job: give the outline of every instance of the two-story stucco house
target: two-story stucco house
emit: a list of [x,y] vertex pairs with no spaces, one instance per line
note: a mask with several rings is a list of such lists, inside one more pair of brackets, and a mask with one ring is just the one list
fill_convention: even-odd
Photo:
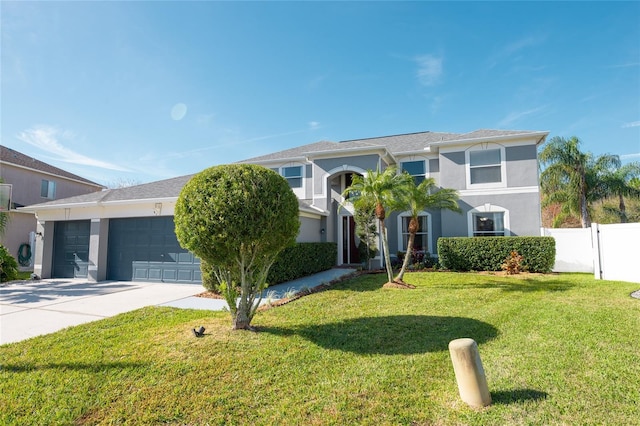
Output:
[[[549,132],[535,131],[479,130],[463,134],[425,132],[338,142],[318,142],[242,161],[271,168],[286,178],[299,200],[301,228],[298,238],[300,242],[329,241],[338,244],[337,265],[359,263],[352,211],[348,204],[341,208],[341,194],[349,185],[354,174],[363,174],[370,170],[392,166],[409,173],[418,181],[432,176],[439,187],[457,189],[463,214],[446,211],[426,211],[422,214],[421,229],[416,242],[418,248],[435,254],[437,239],[442,236],[481,236],[540,235],[540,204],[538,178],[537,149]],[[68,251],[59,222],[84,223],[88,250],[87,268],[75,266],[74,275],[81,273],[93,280],[105,279],[192,282],[200,280],[197,259],[179,247],[173,229],[173,211],[178,194],[190,175],[157,182],[54,201],[29,207],[30,211],[37,212],[39,230],[44,236],[51,235],[36,254],[36,271],[44,277],[57,276],[63,268],[57,267],[54,253]],[[391,255],[406,247],[407,213],[398,211],[387,219]]]
[[[0,178],[4,184],[11,185],[11,206],[7,206],[9,218],[4,234],[0,236],[0,244],[4,245],[14,257],[18,259],[18,251],[23,244],[29,244],[29,252],[34,242],[34,235],[36,231],[36,219],[34,213],[15,209],[25,206],[103,190],[104,186],[23,154],[8,147],[0,146]],[[26,247],[23,247],[23,256],[27,253]]]

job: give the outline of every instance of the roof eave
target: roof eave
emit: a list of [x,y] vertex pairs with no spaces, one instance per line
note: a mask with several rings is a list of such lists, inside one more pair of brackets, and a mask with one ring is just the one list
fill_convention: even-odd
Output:
[[515,134],[492,136],[486,136],[477,138],[457,139],[430,143],[427,145],[436,147],[448,145],[452,145],[470,143],[492,142],[513,139],[523,139],[533,137],[540,137],[536,143],[539,144],[549,133],[549,131],[541,131],[537,132],[532,132]]

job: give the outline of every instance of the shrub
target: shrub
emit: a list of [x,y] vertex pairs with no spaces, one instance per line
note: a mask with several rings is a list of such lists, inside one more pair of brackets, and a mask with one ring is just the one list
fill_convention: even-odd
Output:
[[279,252],[294,243],[300,227],[298,200],[285,179],[273,171],[261,166],[245,164],[233,164],[212,167],[194,175],[182,189],[175,206],[175,233],[180,244],[210,265],[219,282],[226,284],[220,287],[229,306],[234,329],[251,329],[250,323],[257,310],[256,297],[265,287],[268,273]]
[[[267,284],[272,285],[293,280],[319,272],[330,269],[335,265],[335,260],[337,256],[337,243],[296,243],[294,246],[286,248],[280,253],[271,268],[268,275]],[[202,285],[208,290],[217,293],[221,293],[220,283],[216,277],[214,272],[214,268],[205,261],[201,260]],[[237,282],[237,277],[233,279]]]
[[518,254],[518,252],[514,250],[515,251],[511,251],[510,256],[507,257],[501,267],[509,275],[519,274],[523,269],[522,264],[523,260],[523,256]]
[[[412,256],[410,260],[409,267],[410,270],[417,270],[427,268],[432,268],[436,266],[437,262],[437,258],[433,256],[428,252],[423,250],[412,249]],[[397,252],[397,256],[400,262],[404,260],[405,252],[403,251]]]
[[18,275],[18,265],[15,259],[4,246],[0,245],[0,282],[4,282],[11,281],[17,279]]
[[549,273],[555,263],[555,240],[551,237],[450,237],[448,238],[439,238],[437,243],[439,262],[445,268],[460,271],[500,271],[505,259],[510,255],[511,251],[516,251],[523,257],[522,267],[531,272]]
[[268,275],[267,281],[270,285],[274,285],[283,282],[289,281],[329,269],[335,265],[337,256],[337,243],[326,242],[324,243],[298,243],[291,247],[285,248],[278,256],[271,268]]

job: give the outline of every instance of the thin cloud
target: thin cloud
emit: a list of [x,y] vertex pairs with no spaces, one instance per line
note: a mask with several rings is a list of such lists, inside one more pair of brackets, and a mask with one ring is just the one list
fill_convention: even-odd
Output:
[[541,44],[546,40],[546,36],[540,36],[532,35],[521,38],[510,43],[501,48],[495,53],[488,58],[489,69],[493,68],[499,64],[503,58],[507,58],[528,48],[537,46]]
[[621,127],[625,128],[638,127],[640,126],[640,121],[635,121],[633,122],[626,123]]
[[527,37],[523,38],[510,43],[503,48],[502,53],[507,56],[529,47],[535,46],[541,43],[544,38],[532,36]]
[[431,86],[435,85],[443,74],[443,58],[430,55],[422,55],[415,58],[414,59],[418,66],[417,77],[420,84],[427,86]]
[[636,67],[640,66],[640,62],[630,62],[628,63],[619,64],[615,64],[605,67],[610,69],[619,68]]
[[242,140],[234,140],[229,142],[216,144],[210,146],[183,151],[170,153],[162,158],[181,158],[190,157],[205,152],[223,147],[232,146],[239,146],[255,142],[281,137],[304,133],[315,129],[310,126],[314,123],[319,126],[318,122],[310,122],[309,125],[310,125],[309,129],[299,130],[275,134],[260,136]]
[[74,139],[74,134],[69,131],[65,131],[49,126],[36,126],[21,132],[15,137],[22,141],[54,155],[58,156],[57,160],[68,163],[101,168],[103,169],[119,171],[129,171],[128,169],[114,164],[88,157],[63,146],[60,142],[61,139]]
[[316,130],[320,128],[320,123],[316,121],[312,121],[308,123],[309,127],[309,130]]
[[545,109],[545,106],[541,106],[539,107],[523,111],[515,111],[510,113],[498,123],[498,127],[507,127],[525,117],[536,114]]
[[634,153],[630,154],[624,154],[619,156],[620,159],[624,161],[638,159],[640,159],[640,153]]

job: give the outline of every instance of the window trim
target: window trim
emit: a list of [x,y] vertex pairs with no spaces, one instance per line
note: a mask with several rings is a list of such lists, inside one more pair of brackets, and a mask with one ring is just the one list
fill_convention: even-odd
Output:
[[[405,211],[398,214],[397,221],[397,229],[398,251],[404,251],[408,248],[404,245],[403,236],[404,235],[402,226],[403,218],[410,217],[411,213],[409,211]],[[426,216],[427,220],[427,248],[428,252],[432,255],[434,254],[432,244],[432,221],[431,214],[424,210],[419,213],[419,216]],[[423,233],[424,232],[418,232],[416,235]]]
[[[41,189],[40,194],[41,198],[49,199],[50,200],[54,200],[56,196],[56,182],[54,181],[49,180],[45,179],[41,179]],[[46,193],[45,195],[43,190],[45,189],[45,183],[46,185]]]
[[511,235],[510,228],[510,223],[509,210],[503,207],[487,203],[483,205],[476,207],[472,209],[467,212],[468,236],[470,237],[474,237],[474,215],[480,213],[503,213],[503,217],[504,237]]
[[[506,170],[505,147],[494,143],[482,143],[469,148],[465,152],[465,161],[466,183],[467,188],[479,189],[484,188],[502,188],[507,186],[506,175]],[[500,164],[501,180],[500,182],[478,183],[471,183],[471,153],[479,151],[485,151],[488,150],[500,150]]]
[[[303,174],[304,174],[302,165],[295,165],[291,166],[285,166],[281,167],[281,176],[282,176],[286,179],[289,184],[290,188],[295,189],[303,188],[304,184],[303,180],[304,178]],[[285,170],[288,169],[294,169],[296,168],[300,171],[299,175],[291,176],[285,176]],[[298,186],[293,186],[291,183],[290,179],[299,179],[300,185]]]
[[[409,174],[414,178],[414,182],[418,185],[420,183],[424,180],[426,180],[429,174],[428,165],[428,159],[414,159],[410,160],[408,159],[400,162],[400,173],[404,173],[404,163],[417,163],[421,162],[423,166],[423,174]],[[416,182],[416,178],[423,178],[418,182]]]

